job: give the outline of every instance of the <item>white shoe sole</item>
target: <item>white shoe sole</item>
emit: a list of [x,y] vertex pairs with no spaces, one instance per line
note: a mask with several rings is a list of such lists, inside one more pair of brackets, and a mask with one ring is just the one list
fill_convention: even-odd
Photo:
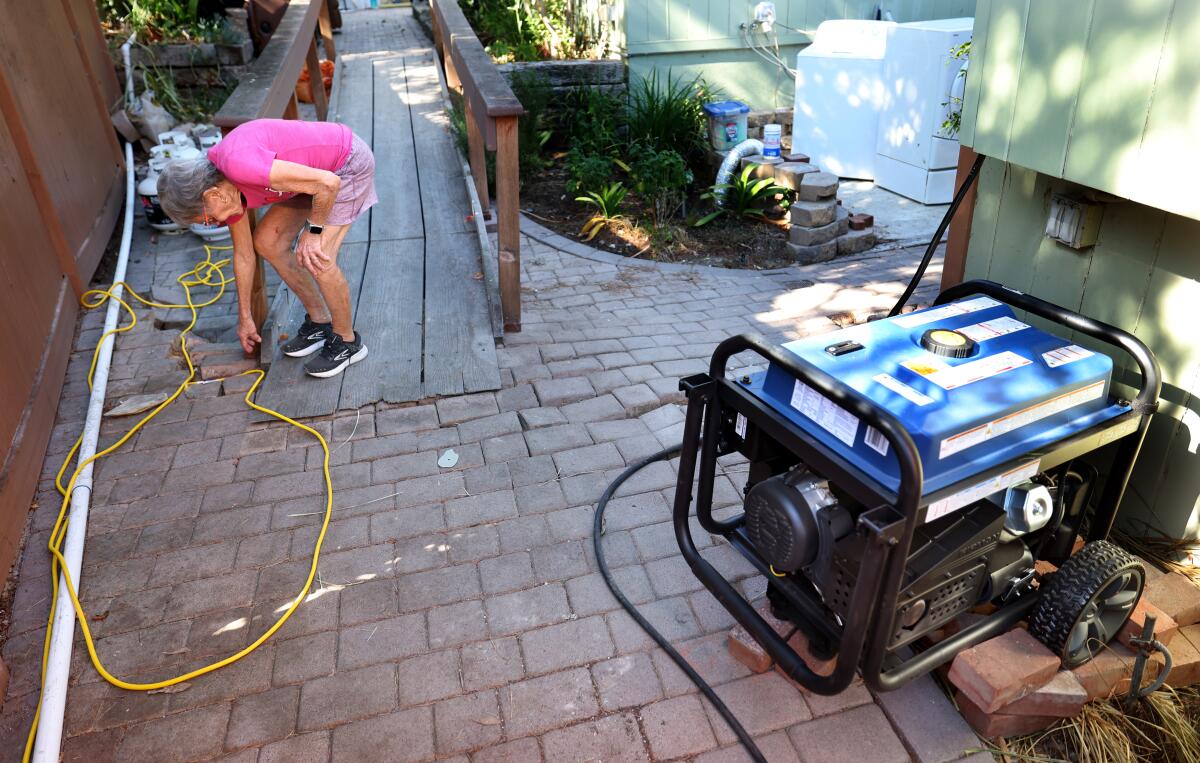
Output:
[[317,378],[329,378],[337,375],[343,372],[347,367],[360,361],[366,357],[368,353],[367,347],[363,346],[359,351],[333,369],[319,372],[306,371],[307,375]]
[[289,357],[306,357],[318,351],[325,345],[325,339],[319,339],[313,344],[300,350],[284,351],[284,354]]

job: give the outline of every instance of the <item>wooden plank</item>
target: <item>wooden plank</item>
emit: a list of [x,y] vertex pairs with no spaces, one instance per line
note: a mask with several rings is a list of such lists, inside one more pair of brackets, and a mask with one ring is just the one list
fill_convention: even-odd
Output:
[[[1023,33],[1029,0],[992,0],[982,71],[974,131],[974,142],[970,144],[977,152],[1003,159],[1007,157],[1013,120],[1013,113],[1020,71],[1024,38]],[[978,74],[974,64],[981,59],[972,52],[972,64],[968,81]]]
[[426,396],[456,395],[500,388],[500,381],[483,280],[473,278],[478,271],[477,240],[473,233],[449,233],[436,229],[426,238],[425,257],[425,310],[424,387]]
[[380,401],[395,403],[419,400],[423,397],[422,370],[424,263],[424,241],[411,238],[371,242],[357,307],[355,324],[369,349],[368,357],[355,367],[363,371],[347,376],[341,391],[339,409],[350,409]]
[[474,277],[482,272],[478,240],[466,218],[471,208],[462,175],[460,158],[452,142],[442,102],[437,71],[431,59],[406,59],[405,64],[413,126],[425,237],[425,302],[424,395],[451,395],[499,388],[499,377],[483,279]]
[[961,122],[958,137],[961,145],[974,148],[975,129],[981,92],[981,84],[986,76],[986,59],[987,33],[991,7],[991,0],[978,0],[973,31],[969,73],[966,79],[961,112]]
[[317,52],[315,40],[310,44],[306,59],[306,68],[309,74],[310,88],[319,121],[325,121],[328,117],[328,105],[327,98],[323,84],[323,77]]
[[412,118],[410,113],[408,85],[405,78],[405,62],[402,57],[374,60],[374,151],[376,159],[376,186],[380,204],[375,207],[371,225],[371,242],[395,239],[421,237],[424,233],[420,195],[412,191],[418,176],[416,149],[414,144]]
[[[373,146],[373,68],[370,60],[363,58],[348,58],[344,55],[337,66],[338,74],[336,90],[336,121],[345,124],[366,143]],[[356,221],[346,235],[344,243],[360,243],[370,240],[371,212],[370,210]]]
[[[342,386],[345,379],[364,372],[360,369],[361,363],[330,379],[315,379],[304,374],[303,366],[307,358],[290,358],[281,354],[276,355],[261,389],[257,395],[256,402],[294,418],[327,415],[337,410]],[[357,304],[367,255],[367,244],[343,244],[337,260],[349,284],[351,305]],[[289,316],[289,323],[278,326],[281,332],[291,334],[296,329],[303,314],[301,306],[299,316]]]

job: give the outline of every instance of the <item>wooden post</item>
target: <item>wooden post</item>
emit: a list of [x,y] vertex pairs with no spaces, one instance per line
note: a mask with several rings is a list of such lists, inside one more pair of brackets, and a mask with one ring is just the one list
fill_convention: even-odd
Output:
[[517,116],[509,116],[496,118],[497,144],[496,177],[496,189],[498,212],[498,258],[501,301],[505,331],[517,332],[521,330],[520,253],[519,208],[519,170]]
[[[968,247],[980,178],[977,177],[974,184],[968,191],[950,224],[942,272],[941,289],[963,282]],[[977,154],[968,147],[960,146],[960,153],[957,167],[955,189],[959,188],[976,160]]]
[[[75,18],[71,4],[68,0],[63,0],[62,4],[75,44],[76,49],[81,61],[88,80],[89,85],[98,109],[102,123],[106,123],[111,120],[109,105],[105,103],[98,76],[92,67],[86,51],[83,46],[78,22]],[[124,153],[114,130],[106,130],[116,163],[124,169]],[[113,67],[105,67],[111,71]]]
[[328,104],[323,82],[323,78],[317,54],[315,38],[310,44],[307,56],[307,67],[313,99],[319,121],[326,121],[328,112]]
[[328,5],[323,1],[319,12],[318,23],[319,31],[322,41],[326,58],[331,61],[336,61],[336,53],[334,44],[332,27]]
[[297,120],[299,117],[298,103],[295,94],[294,89],[281,117],[284,119]]
[[467,97],[464,101],[464,107],[468,141],[468,154],[473,180],[485,219],[490,219],[490,202],[486,166],[485,143],[476,120],[471,104],[471,100]]
[[437,0],[430,0],[430,13],[432,40],[435,46],[435,53],[440,57],[444,56],[441,32],[440,15]]

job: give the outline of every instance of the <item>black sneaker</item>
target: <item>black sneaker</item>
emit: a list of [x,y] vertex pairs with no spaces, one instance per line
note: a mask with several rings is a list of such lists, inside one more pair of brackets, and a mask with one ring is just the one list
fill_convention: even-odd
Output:
[[339,335],[335,333],[331,334],[318,355],[305,363],[305,372],[312,377],[326,378],[338,375],[350,365],[356,363],[366,357],[368,352],[359,333],[355,332],[354,342],[347,342]]
[[333,335],[332,323],[313,323],[306,312],[305,318],[295,336],[282,345],[282,352],[289,357],[305,357],[321,349],[325,344],[327,339]]

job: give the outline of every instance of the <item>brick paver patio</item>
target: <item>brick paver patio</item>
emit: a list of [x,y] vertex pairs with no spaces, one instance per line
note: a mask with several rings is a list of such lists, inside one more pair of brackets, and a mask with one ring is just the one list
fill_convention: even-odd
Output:
[[[141,694],[114,689],[100,679],[77,642],[66,721],[65,760],[393,761],[746,760],[730,731],[609,595],[598,575],[590,540],[593,504],[607,482],[628,463],[679,440],[682,424],[677,378],[703,369],[718,340],[752,329],[780,339],[832,329],[847,313],[888,307],[921,253],[906,249],[770,274],[671,269],[607,262],[530,225],[523,244],[524,328],[499,350],[502,390],[401,408],[381,404],[316,422],[333,448],[334,512],[313,591],[291,621],[254,654],[175,693]],[[321,514],[320,450],[309,436],[282,423],[255,423],[240,399],[245,380],[197,385],[98,471],[88,536],[82,593],[105,665],[119,676],[150,680],[169,676],[237,650],[267,628],[304,580]],[[979,743],[929,678],[877,699],[859,684],[837,697],[810,696],[774,672],[753,676],[724,647],[731,620],[679,559],[668,519],[674,483],[673,465],[659,462],[634,478],[609,508],[605,551],[621,585],[724,697],[773,761],[951,762]],[[49,586],[45,540],[59,503],[50,480],[80,426],[89,353],[103,316],[99,310],[84,317],[26,546],[4,659],[13,675],[0,718],[3,760],[16,760],[34,705]],[[117,343],[111,397],[169,388],[181,375],[168,352],[175,331],[156,330],[148,319]],[[708,559],[752,594],[763,588],[732,548],[699,534]],[[739,504],[739,465],[728,464],[716,487],[720,505]],[[151,281],[156,254],[151,245],[135,255],[130,277],[135,286]],[[106,423],[106,442],[133,423],[119,418]],[[460,456],[453,468],[438,467],[438,457],[451,446]]]

